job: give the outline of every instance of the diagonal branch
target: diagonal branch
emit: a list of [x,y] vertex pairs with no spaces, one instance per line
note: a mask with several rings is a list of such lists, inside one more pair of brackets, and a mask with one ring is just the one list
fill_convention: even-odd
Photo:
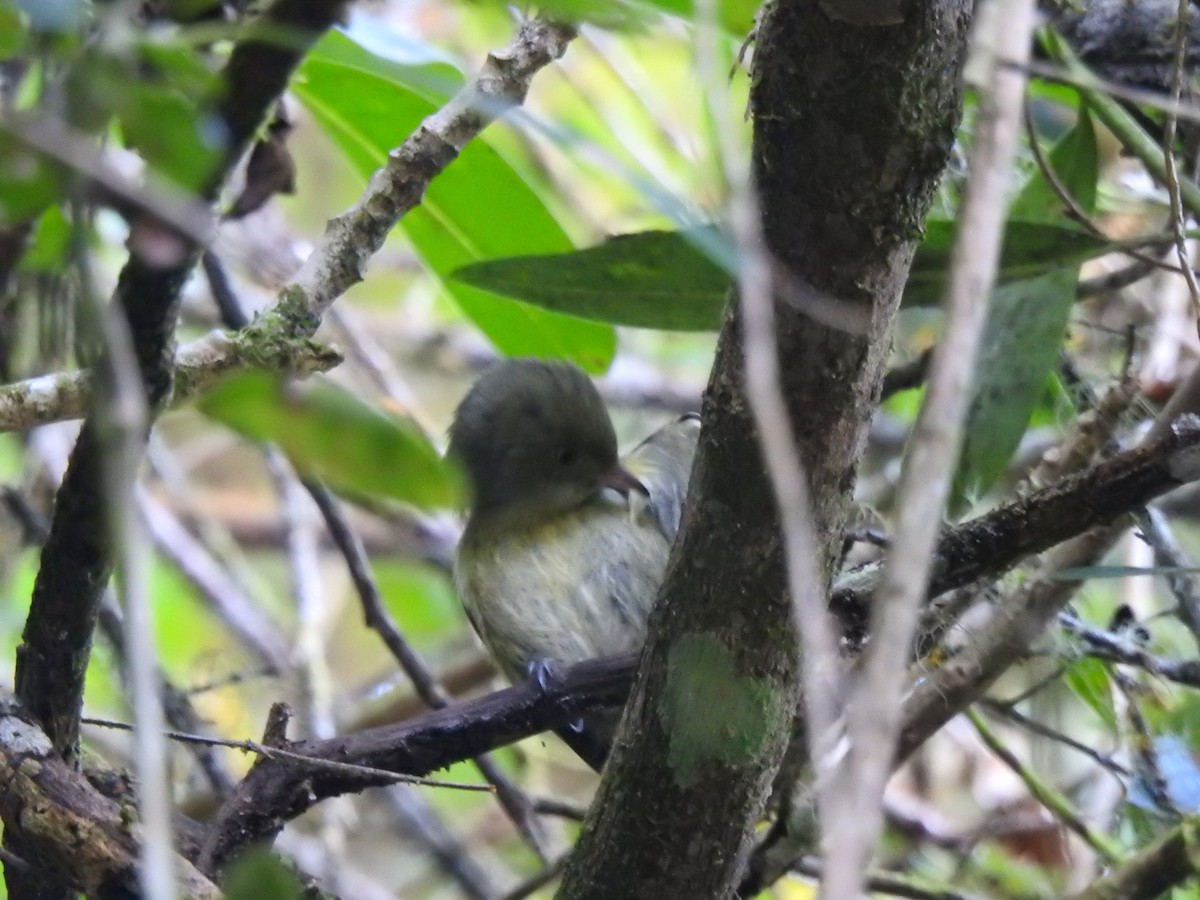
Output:
[[410,775],[427,773],[538,733],[567,725],[589,709],[622,704],[628,691],[637,656],[633,655],[593,660],[570,667],[545,688],[531,681],[470,701],[422,714],[406,722],[321,741],[305,741],[286,745],[290,758],[260,759],[214,818],[205,843],[205,870],[212,874],[221,871],[233,855],[251,843],[272,839],[286,822],[326,798],[391,783],[384,775],[303,765],[293,758],[296,754]]
[[[1167,435],[1112,458],[947,531],[938,541],[927,596],[931,598],[982,579],[996,577],[1028,557],[1145,505],[1156,497],[1197,477],[1197,458],[1200,454],[1200,419],[1183,417]],[[852,619],[859,618],[879,579],[880,566],[872,565],[843,577],[835,589],[832,602]]]

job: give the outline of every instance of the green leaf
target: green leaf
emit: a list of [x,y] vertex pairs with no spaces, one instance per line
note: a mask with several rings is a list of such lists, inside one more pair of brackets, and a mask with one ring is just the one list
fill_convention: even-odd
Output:
[[1091,708],[1110,731],[1114,733],[1118,732],[1118,719],[1113,702],[1111,682],[1107,665],[1102,661],[1086,657],[1074,663],[1064,673],[1064,681],[1073,693],[1082,701]]
[[[1087,213],[1094,213],[1096,204],[1099,163],[1094,126],[1089,109],[1085,105],[1080,108],[1078,122],[1054,147],[1046,156],[1054,175],[1070,197]],[[1039,169],[1014,200],[1009,212],[1010,219],[1030,222],[1063,223],[1066,211],[1063,202]]]
[[120,55],[92,49],[72,70],[68,83],[71,123],[85,131],[100,132],[115,116],[124,140],[158,174],[186,190],[195,191],[206,184],[218,159],[224,137],[223,128],[198,100],[214,81],[204,78],[197,60],[193,49],[146,43]]
[[1047,373],[1055,365],[1074,296],[1077,273],[1072,269],[1006,285],[994,291],[975,377],[976,384],[965,422],[963,446],[955,481],[951,508],[958,511],[981,497],[1004,471],[1027,428],[1031,413],[1044,395]]
[[249,438],[277,443],[299,471],[328,481],[334,487],[350,494],[382,496],[424,508],[457,506],[463,495],[461,478],[456,468],[445,462],[415,424],[362,402],[349,392],[326,381],[315,379],[300,384],[273,373],[247,372],[222,381],[200,398],[199,409]]
[[19,9],[0,0],[0,60],[10,59],[20,51],[24,44],[28,28],[27,16]]
[[0,133],[0,226],[30,221],[59,199],[63,194],[66,177],[61,167],[20,143],[6,133]]
[[[954,486],[951,508],[960,510],[988,491],[1004,470],[1023,437],[1033,413],[1044,396],[1047,377],[1056,365],[1075,296],[1078,277],[1078,263],[1063,265],[1037,276],[1001,285],[992,294],[972,399],[964,426],[964,441]],[[1049,152],[1047,160],[1081,207],[1089,213],[1094,209],[1098,168],[1094,130],[1085,108],[1076,126]],[[1062,205],[1039,170],[1014,199],[1013,212],[1046,219],[1045,227],[1054,227],[1054,221],[1063,222]],[[1006,230],[1005,256],[1010,255],[1017,230],[1036,223],[1010,221]]]
[[40,272],[59,273],[64,272],[70,247],[73,226],[58,204],[48,208],[39,218],[26,250],[19,263],[19,270],[29,272]]
[[[1001,258],[997,275],[997,285],[1003,285],[1040,276],[1051,270],[1065,268],[1076,270],[1082,262],[1111,251],[1110,244],[1066,222],[1050,223],[1010,219],[1006,224]],[[917,251],[905,290],[903,304],[908,307],[937,305],[941,302],[949,269],[956,226],[952,220],[932,219],[926,222],[925,236]]]
[[[478,287],[551,309],[621,325],[672,330],[701,331],[719,328],[733,266],[713,261],[728,259],[729,247],[714,227],[677,231],[650,231],[613,237],[594,247],[563,254],[529,255],[493,259],[456,269],[451,277]],[[1072,226],[1034,222],[1008,222],[998,278],[1000,285],[1029,278],[1060,266],[1073,270],[1084,260],[1108,251],[1105,243]],[[905,291],[905,306],[940,303],[950,262],[955,223],[935,218],[926,223],[926,237],[918,249]]]
[[[744,36],[753,28],[756,15],[761,5],[760,0],[715,0],[717,21],[731,34],[740,37]],[[656,7],[662,11],[691,21],[696,18],[696,0],[646,0],[647,4]]]
[[719,329],[731,275],[697,246],[699,238],[715,239],[718,233],[714,228],[686,232],[652,231],[614,237],[592,248],[553,256],[525,256],[491,260],[458,269],[452,276],[467,284],[526,300],[542,307],[625,326],[682,331],[709,331]]
[[[522,177],[485,142],[473,141],[462,152],[458,160],[430,183],[422,204],[408,213],[400,224],[426,266],[443,284],[465,314],[506,354],[568,358],[594,373],[606,369],[615,351],[615,335],[611,326],[546,311],[448,280],[451,271],[479,260],[522,252],[557,253],[572,249],[569,239]],[[292,88],[365,180],[385,161],[387,152],[402,142],[442,102],[438,85],[445,86],[453,70],[444,65],[407,66],[374,56],[338,32],[326,36],[302,66]]]
[[117,115],[127,145],[136,151],[156,172],[185,190],[196,192],[208,181],[218,159],[223,136],[220,128],[189,99],[174,89],[158,85],[141,83],[126,86],[114,98],[117,103]]
[[252,849],[238,858],[222,885],[227,900],[300,900],[305,894],[302,886],[293,872],[274,856],[262,849]]

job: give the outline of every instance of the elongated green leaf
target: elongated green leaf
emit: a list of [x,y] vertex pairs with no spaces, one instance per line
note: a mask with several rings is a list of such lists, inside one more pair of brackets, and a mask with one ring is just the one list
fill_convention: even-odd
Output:
[[[1087,213],[1094,212],[1096,202],[1099,166],[1095,132],[1091,115],[1087,107],[1083,105],[1076,124],[1046,155],[1054,176],[1072,199]],[[1009,215],[1011,219],[1052,223],[1062,223],[1067,210],[1064,203],[1047,178],[1039,172],[1025,186],[1013,202]]]
[[[696,246],[695,233],[652,231],[618,236],[592,248],[553,256],[526,256],[486,261],[457,270],[454,277],[474,286],[523,299],[543,307],[621,325],[679,331],[706,331],[718,329],[730,280],[730,274]],[[716,237],[716,229],[705,229],[706,234]]]
[[[1111,250],[1106,242],[1061,219],[1056,223],[1010,219],[1005,228],[1002,253],[996,284],[1002,285],[1041,276],[1053,269],[1077,269],[1082,262]],[[905,289],[904,302],[905,307],[935,305],[941,302],[949,269],[956,224],[949,220],[938,219],[927,221],[925,237],[917,252]]]
[[[550,312],[446,279],[453,270],[479,260],[522,252],[559,253],[572,249],[570,241],[536,195],[515,170],[484,142],[472,141],[457,161],[431,182],[422,205],[407,214],[401,225],[429,271],[441,280],[459,306],[503,353],[511,354],[570,358],[591,372],[605,370],[616,348],[612,326]],[[302,65],[294,90],[364,179],[382,165],[389,150],[402,142],[441,102],[445,88],[462,80],[444,64],[406,66],[374,56],[339,33],[328,35]]]
[[27,18],[19,8],[0,2],[0,60],[6,60],[16,55],[21,48],[27,36],[28,26]]
[[[694,0],[541,0],[537,7],[541,14],[559,21],[578,23],[587,22],[607,29],[636,30],[652,25],[658,19],[657,12],[664,12],[690,21],[696,19],[696,5]],[[760,5],[759,0],[717,0],[712,6],[717,23],[731,34],[742,37],[753,27],[755,15]],[[501,6],[500,0],[486,0]]]
[[[1078,276],[1078,263],[1059,267],[1030,278],[1004,284],[993,292],[980,360],[976,371],[974,392],[965,423],[964,443],[956,476],[951,509],[959,511],[987,491],[1007,466],[1028,426],[1031,415],[1045,394],[1046,380],[1055,367],[1074,300]],[[1084,210],[1090,213],[1095,201],[1098,164],[1092,122],[1084,109],[1076,126],[1049,153],[1049,162],[1068,191]],[[1034,175],[1014,200],[1013,212],[1039,218],[1052,228],[1055,221],[1064,222],[1062,204],[1040,172]],[[1010,222],[1009,239],[1017,222]],[[1006,243],[1005,254],[1013,250]]]
[[414,424],[365,404],[348,392],[326,381],[292,382],[274,373],[248,372],[223,381],[204,395],[199,403],[200,410],[250,438],[277,443],[299,471],[326,480],[337,489],[353,494],[382,496],[425,508],[457,506],[463,494],[458,470],[446,463]]
[[0,225],[9,225],[33,219],[65,194],[69,179],[61,167],[21,144],[7,134],[0,134]]
[[[452,277],[470,285],[520,299],[546,308],[626,326],[686,331],[714,330],[719,327],[732,269],[712,260],[727,258],[728,245],[713,227],[683,232],[651,231],[614,237],[597,246],[566,254],[521,256],[487,260],[455,270]],[[1082,261],[1106,251],[1105,243],[1071,225],[1013,221],[1007,225],[999,282],[1005,284],[1043,274],[1052,267],[1074,271]],[[916,253],[904,299],[907,306],[940,302],[953,244],[954,223],[946,219],[927,222],[925,239]]]
[[[730,33],[737,36],[745,36],[754,25],[755,16],[761,5],[760,0],[719,0],[714,4],[717,20]],[[690,20],[696,17],[696,0],[646,0],[647,4],[656,7],[665,12]]]

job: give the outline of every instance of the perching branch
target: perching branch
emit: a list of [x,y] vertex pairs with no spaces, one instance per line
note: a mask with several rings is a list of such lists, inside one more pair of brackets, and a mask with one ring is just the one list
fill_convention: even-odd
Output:
[[[471,701],[428,712],[400,724],[372,729],[323,741],[305,741],[284,745],[290,753],[411,775],[424,774],[532,735],[567,725],[589,709],[623,703],[637,662],[635,654],[589,661],[570,667],[545,688],[531,681]],[[305,765],[292,757],[259,760],[210,824],[203,868],[212,875],[222,870],[233,855],[251,843],[272,839],[285,823],[323,799],[391,782],[379,775]]]
[[1071,900],[1124,900],[1135,897],[1157,897],[1197,874],[1197,845],[1196,820],[1189,818],[1151,845],[1116,867],[1104,877],[1096,881],[1074,896]]
[[[946,532],[938,541],[933,572],[926,596],[933,597],[978,580],[998,576],[1026,558],[1124,514],[1134,511],[1158,496],[1200,476],[1200,420],[1190,417],[1180,420],[1167,436],[1117,455],[1081,473],[1066,478],[1040,491],[1009,503]],[[871,565],[841,578],[831,601],[853,618],[862,612],[877,583],[879,566]]]

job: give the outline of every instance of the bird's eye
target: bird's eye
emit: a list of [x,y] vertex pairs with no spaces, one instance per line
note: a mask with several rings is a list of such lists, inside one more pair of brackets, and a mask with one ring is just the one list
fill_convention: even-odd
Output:
[[565,466],[570,465],[575,461],[576,455],[575,451],[570,448],[563,448],[558,455],[558,461],[560,464]]

